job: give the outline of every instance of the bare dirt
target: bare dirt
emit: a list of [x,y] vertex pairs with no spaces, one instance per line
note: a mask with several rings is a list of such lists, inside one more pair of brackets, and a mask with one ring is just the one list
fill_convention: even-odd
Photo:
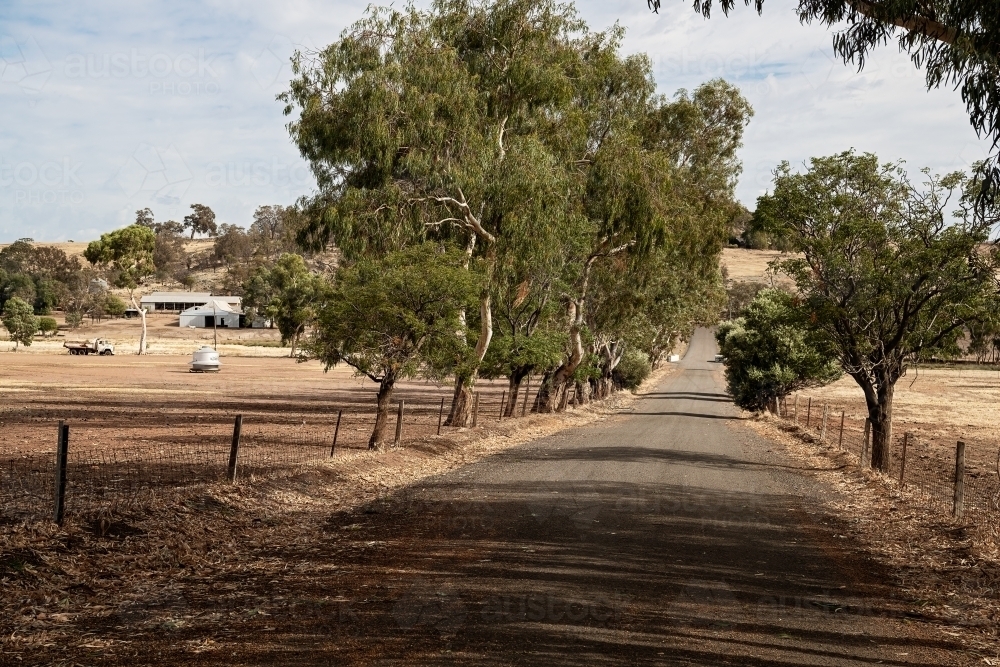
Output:
[[[633,400],[627,394],[561,415],[535,415],[497,422],[502,385],[483,382],[478,428],[446,430],[435,436],[440,398],[449,388],[426,383],[403,383],[399,392],[408,404],[402,447],[382,452],[367,452],[364,444],[370,431],[374,386],[342,369],[325,375],[318,364],[299,364],[287,359],[224,359],[224,371],[216,375],[186,373],[186,357],[108,358],[10,354],[3,368],[0,442],[9,452],[52,452],[57,419],[70,421],[72,451],[102,451],[115,446],[203,451],[206,438],[227,448],[232,415],[239,410],[246,417],[245,432],[252,441],[258,428],[270,445],[307,446],[313,433],[323,446],[322,456],[283,470],[240,475],[237,485],[194,477],[163,486],[132,503],[104,508],[77,503],[71,475],[66,524],[60,528],[45,520],[0,519],[0,664],[145,664],[202,656],[210,662],[233,663],[229,652],[215,652],[229,637],[250,646],[242,619],[257,619],[266,633],[270,617],[285,604],[273,576],[304,564],[286,559],[285,549],[318,549],[331,513],[350,513],[420,479],[450,470],[527,441],[570,427],[604,419]],[[304,613],[346,629],[354,613],[330,589]],[[318,562],[304,570],[319,588],[345,585],[327,578],[338,569]],[[326,453],[339,407],[347,407],[339,446],[332,457]],[[182,652],[167,658],[159,642],[164,636]],[[196,607],[207,600],[222,605],[205,615]],[[40,499],[42,513],[51,512],[51,496]],[[348,538],[354,529],[349,525],[331,534]],[[245,584],[260,575],[273,583]],[[364,594],[364,584],[358,583],[350,595]]]

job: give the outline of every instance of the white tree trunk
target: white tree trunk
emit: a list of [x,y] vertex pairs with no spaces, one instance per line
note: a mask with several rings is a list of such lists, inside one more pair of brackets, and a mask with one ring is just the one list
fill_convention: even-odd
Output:
[[141,324],[141,332],[139,344],[139,348],[137,354],[141,355],[145,354],[146,349],[147,329],[146,314],[136,301],[133,294],[130,294],[130,298],[132,305],[139,313]]

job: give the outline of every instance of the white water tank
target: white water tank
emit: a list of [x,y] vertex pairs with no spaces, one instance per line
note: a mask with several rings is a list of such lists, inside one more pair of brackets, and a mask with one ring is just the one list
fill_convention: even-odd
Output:
[[192,372],[216,372],[220,370],[221,366],[219,354],[216,350],[209,346],[204,346],[193,353],[193,359],[190,364]]

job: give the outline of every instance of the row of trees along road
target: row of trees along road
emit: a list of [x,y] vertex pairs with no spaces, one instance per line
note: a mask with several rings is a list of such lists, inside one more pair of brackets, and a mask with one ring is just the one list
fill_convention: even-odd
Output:
[[948,358],[962,353],[961,340],[993,325],[1000,315],[997,273],[1000,268],[1000,250],[990,235],[1000,221],[1000,207],[981,197],[981,183],[959,172],[936,178],[926,171],[924,183],[914,184],[898,164],[880,164],[875,155],[848,153],[813,159],[803,173],[794,173],[786,162],[776,170],[773,193],[759,198],[753,224],[801,255],[777,261],[775,267],[794,279],[797,296],[761,292],[739,320],[721,327],[718,335],[727,359],[727,375],[730,391],[744,408],[760,410],[796,389],[836,379],[825,359],[835,361],[863,390],[872,427],[872,466],[885,472],[889,469],[894,387],[910,366],[935,358]]
[[[539,409],[562,410],[574,383],[583,401],[592,389],[603,393],[628,350],[641,350],[654,361],[697,322],[713,319],[724,297],[717,261],[736,207],[732,194],[741,167],[735,155],[752,111],[735,88],[718,79],[669,100],[657,94],[648,57],[620,55],[621,28],[591,33],[569,5],[549,0],[503,0],[494,3],[436,0],[428,10],[372,8],[336,42],[316,54],[296,54],[290,90],[283,94],[290,133],[314,172],[320,190],[305,206],[310,220],[298,238],[317,250],[332,242],[343,252],[345,266],[388,261],[431,240],[450,257],[459,248],[462,269],[476,277],[477,303],[459,309],[449,367],[456,380],[448,424],[466,426],[475,382],[481,374],[508,374],[514,399],[529,372],[544,372]],[[320,318],[320,354],[328,361],[355,362],[346,345]],[[399,361],[385,377],[396,377],[417,366]],[[437,353],[424,346],[425,362]],[[365,373],[368,361],[355,364]]]

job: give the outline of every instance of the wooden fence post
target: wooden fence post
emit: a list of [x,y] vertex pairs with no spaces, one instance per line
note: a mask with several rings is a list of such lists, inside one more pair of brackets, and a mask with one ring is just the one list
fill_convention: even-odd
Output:
[[871,422],[869,417],[865,419],[864,434],[860,459],[859,463],[859,467],[863,469],[865,468],[865,463],[869,446],[869,440],[871,429]]
[[846,410],[842,410],[842,414],[840,422],[840,430],[838,444],[838,448],[843,450],[843,438],[844,432],[845,414]]
[[506,401],[506,390],[503,390],[500,406],[499,415],[498,421],[502,421],[504,409]]
[[335,451],[336,446],[340,427],[343,410],[342,409],[338,411],[338,416],[335,429],[335,432],[330,452],[330,456],[333,456]]
[[899,477],[899,483],[901,488],[905,485],[904,480],[906,459],[907,455],[908,444],[911,436],[911,432],[905,432],[904,435]]
[[522,403],[521,416],[524,417],[526,413],[526,409],[528,398],[530,391],[530,373],[526,379],[526,385],[525,385],[523,402]]
[[69,426],[60,420],[58,427],[55,479],[55,495],[54,520],[57,525],[63,525],[64,516],[68,455]]
[[478,410],[479,402],[479,394],[478,392],[474,394],[473,399],[472,427],[475,428],[477,425]]
[[954,483],[953,516],[960,519],[964,513],[964,489],[965,447],[965,443],[958,440],[956,450],[956,459]]
[[440,435],[442,426],[444,406],[445,402],[445,398],[442,396],[439,413],[439,417],[437,429],[437,435]]
[[807,406],[807,416],[806,427],[809,428],[811,424],[811,409],[812,397],[809,396]]
[[827,435],[827,424],[828,420],[829,404],[824,404],[820,437],[820,442],[825,443]]
[[398,405],[397,418],[394,442],[394,446],[399,446],[401,440],[402,430],[402,425],[404,414],[404,400],[401,399]]
[[793,407],[793,420],[796,425],[798,424],[798,407],[799,397],[797,393],[794,398]]
[[242,423],[242,415],[237,415],[235,419],[229,460],[227,473],[227,477],[230,482],[236,482],[238,454],[240,443]]

